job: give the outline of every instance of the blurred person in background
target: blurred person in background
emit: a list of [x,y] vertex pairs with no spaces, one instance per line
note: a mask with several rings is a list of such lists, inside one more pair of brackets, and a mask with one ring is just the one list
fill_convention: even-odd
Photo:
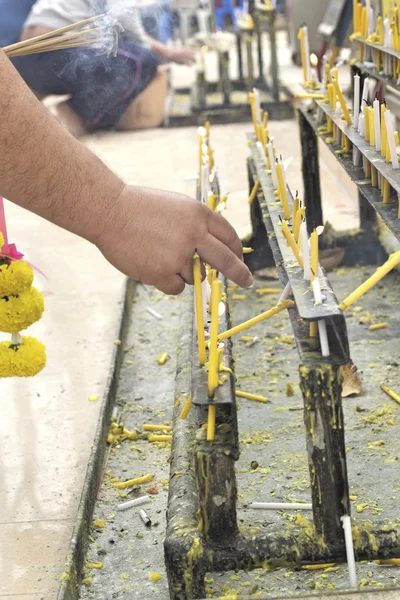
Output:
[[74,23],[100,13],[109,11],[124,30],[118,37],[118,46],[115,56],[106,49],[83,47],[38,54],[14,59],[14,64],[25,81],[38,97],[42,99],[49,95],[68,95],[70,99],[57,105],[57,115],[73,135],[79,137],[86,132],[102,129],[130,130],[157,127],[163,122],[167,89],[166,76],[159,64],[163,61],[189,65],[195,61],[195,51],[187,48],[171,48],[148,34],[144,29],[140,9],[134,0],[36,0],[23,26],[21,39],[25,40]]

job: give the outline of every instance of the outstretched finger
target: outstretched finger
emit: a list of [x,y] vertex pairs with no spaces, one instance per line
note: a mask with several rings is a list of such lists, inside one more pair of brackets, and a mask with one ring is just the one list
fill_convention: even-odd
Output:
[[201,247],[197,248],[201,259],[215,269],[223,274],[229,279],[241,287],[246,288],[251,286],[253,282],[253,277],[247,266],[243,262],[233,251],[218,239],[209,234],[202,243]]
[[239,259],[243,257],[243,249],[242,244],[234,228],[223,216],[213,210],[209,215],[208,224],[209,233],[231,249]]

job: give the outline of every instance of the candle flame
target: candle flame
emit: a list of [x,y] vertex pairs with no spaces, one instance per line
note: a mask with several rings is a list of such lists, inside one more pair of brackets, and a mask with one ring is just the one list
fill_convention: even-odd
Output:
[[222,202],[219,204],[218,205],[216,209],[218,213],[223,212],[225,210],[226,206],[226,202]]
[[316,227],[316,231],[319,237],[323,232],[324,230],[324,226],[321,225]]
[[203,128],[202,126],[198,128],[198,132],[199,136],[205,137],[204,136],[206,135],[206,131],[204,127]]
[[201,45],[200,51],[202,54],[206,54],[208,51],[208,47],[207,45],[203,45],[202,47]]
[[226,310],[226,307],[225,302],[222,301],[219,303],[218,312],[219,317],[223,316]]
[[310,56],[310,62],[312,66],[312,67],[316,68],[318,65],[318,58],[316,54],[314,53],[313,52]]

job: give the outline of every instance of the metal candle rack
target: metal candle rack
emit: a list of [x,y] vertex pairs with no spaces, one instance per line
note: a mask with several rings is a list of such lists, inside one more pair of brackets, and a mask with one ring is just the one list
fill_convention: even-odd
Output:
[[[236,505],[237,487],[233,463],[239,457],[234,375],[218,389],[213,399],[208,398],[206,373],[198,363],[195,325],[193,317],[194,298],[192,290],[188,292],[182,316],[182,329],[179,345],[176,384],[165,554],[171,600],[182,600],[206,597],[204,576],[207,572],[255,569],[279,561],[292,564],[345,561],[346,555],[341,516],[350,514],[339,366],[349,361],[349,351],[345,321],[327,278],[323,277],[325,301],[322,306],[316,307],[293,257],[289,253],[279,228],[280,204],[276,202],[273,185],[255,146],[252,142],[249,164],[250,190],[258,177],[261,188],[251,208],[253,225],[264,231],[265,240],[269,240],[268,253],[272,251],[282,285],[290,284],[295,302],[289,313],[300,358],[300,385],[304,400],[304,415],[313,509],[313,524],[306,533],[296,524],[271,524],[257,534],[246,535],[244,527],[238,528]],[[394,526],[361,521],[355,546],[356,560],[400,557],[400,531]],[[322,357],[317,338],[310,338],[309,322],[322,318],[327,322],[331,353],[326,359]],[[202,426],[207,420],[207,407],[216,403],[217,409],[215,442],[206,441],[206,430]],[[232,346],[229,341],[225,346],[225,364],[234,369]],[[194,406],[185,421],[180,418],[182,407],[191,396]],[[228,304],[225,300],[225,312],[220,318],[220,331],[229,328]]]

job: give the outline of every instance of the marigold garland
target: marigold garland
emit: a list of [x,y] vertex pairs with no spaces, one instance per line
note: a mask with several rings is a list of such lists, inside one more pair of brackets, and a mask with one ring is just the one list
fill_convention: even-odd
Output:
[[11,333],[17,333],[25,329],[40,319],[44,310],[44,302],[42,294],[35,287],[31,287],[17,296],[6,296],[0,299],[0,331]]
[[45,346],[35,338],[31,337],[22,337],[22,343],[16,346],[9,341],[0,342],[0,378],[11,377],[30,377],[39,373],[44,367],[46,363],[46,359]]
[[32,284],[34,276],[34,272],[31,266],[23,260],[15,260],[17,261],[12,261],[8,264],[4,264],[0,266],[0,297],[15,295],[17,295],[27,290]]

